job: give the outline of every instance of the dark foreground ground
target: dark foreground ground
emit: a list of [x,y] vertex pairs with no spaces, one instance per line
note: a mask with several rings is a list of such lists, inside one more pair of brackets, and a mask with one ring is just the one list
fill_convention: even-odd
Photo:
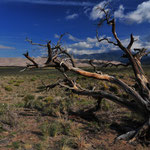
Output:
[[[114,140],[117,136],[137,127],[141,122],[141,118],[135,114],[130,112],[126,109],[119,106],[104,99],[103,98],[101,110],[95,112],[89,111],[96,105],[96,101],[93,98],[84,96],[79,96],[64,89],[58,87],[49,91],[43,91],[44,84],[47,85],[56,82],[58,78],[62,77],[57,71],[52,69],[38,70],[33,70],[22,72],[18,72],[23,68],[15,67],[1,67],[0,70],[0,150],[73,150],[75,149],[80,150],[148,150],[150,147],[139,144],[132,145],[122,141],[114,142]],[[78,76],[77,81],[81,83],[83,87],[89,88],[92,86],[113,92],[126,98],[130,98],[121,90],[117,86],[92,79],[89,79]],[[110,68],[105,70],[105,72],[118,77],[125,81],[130,85],[134,85],[134,77],[130,68]],[[150,66],[146,66],[145,71],[150,78]],[[70,73],[71,77],[75,77],[76,76]]]

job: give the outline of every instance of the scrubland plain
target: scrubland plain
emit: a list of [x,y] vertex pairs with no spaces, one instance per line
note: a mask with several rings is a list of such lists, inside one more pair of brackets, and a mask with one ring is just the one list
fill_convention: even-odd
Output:
[[[51,84],[56,82],[58,78],[62,78],[61,74],[56,70],[51,68],[43,69],[37,69],[20,72],[23,68],[19,67],[1,67],[0,70],[0,140],[0,150],[13,150],[17,149],[24,150],[73,150],[77,149],[82,150],[116,150],[114,149],[122,150],[126,149],[131,150],[135,149],[140,150],[146,150],[149,148],[144,145],[136,144],[138,145],[133,145],[120,141],[114,142],[115,138],[116,137],[131,130],[136,123],[135,130],[141,123],[141,118],[132,112],[114,103],[103,100],[101,104],[101,109],[97,111],[94,111],[97,104],[96,100],[90,97],[84,96],[79,96],[66,89],[58,87],[50,90],[45,88],[45,85]],[[103,89],[112,92],[125,98],[130,98],[118,87],[112,84],[71,74],[72,77],[76,77],[76,80],[84,87],[89,88],[94,86],[98,89]],[[121,79],[129,85],[134,85],[134,77],[131,67],[124,68],[122,67],[117,68],[113,68],[102,69],[102,71]],[[145,66],[144,69],[148,77],[150,77],[150,66]],[[84,69],[90,70],[90,68],[86,68]]]

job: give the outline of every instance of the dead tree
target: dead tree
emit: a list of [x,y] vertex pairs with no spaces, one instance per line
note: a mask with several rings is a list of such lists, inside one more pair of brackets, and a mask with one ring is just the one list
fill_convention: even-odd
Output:
[[[140,49],[136,49],[132,50],[132,47],[135,40],[132,34],[130,36],[130,41],[127,47],[125,47],[119,38],[116,31],[116,23],[114,18],[110,14],[109,9],[106,9],[106,5],[105,8],[99,8],[104,14],[104,18],[100,21],[99,25],[105,22],[111,27],[114,41],[112,41],[108,38],[104,38],[100,39],[97,31],[97,38],[99,42],[104,41],[104,40],[111,44],[120,48],[124,53],[124,57],[128,59],[129,62],[127,64],[123,64],[126,66],[131,65],[134,72],[137,88],[135,89],[124,82],[122,80],[110,75],[97,72],[92,72],[86,71],[75,66],[72,56],[66,50],[61,47],[60,42],[63,36],[62,34],[58,40],[57,44],[52,46],[51,41],[50,41],[45,45],[38,44],[34,43],[30,40],[28,40],[31,44],[36,45],[47,47],[48,51],[48,56],[46,62],[42,65],[39,66],[37,62],[31,57],[30,57],[28,51],[24,56],[33,64],[28,64],[26,68],[30,68],[37,67],[35,68],[44,67],[50,67],[48,66],[54,67],[60,71],[64,75],[64,79],[59,80],[58,82],[51,85],[46,86],[46,88],[53,88],[57,86],[63,87],[68,89],[77,94],[82,95],[91,96],[98,99],[105,98],[126,108],[134,112],[143,117],[145,121],[142,126],[138,128],[120,136],[115,139],[119,140],[122,139],[131,141],[140,140],[141,138],[146,140],[150,137],[149,132],[150,134],[150,84],[145,74],[141,64],[141,59],[144,55],[148,55],[146,48]],[[65,72],[70,71],[86,77],[93,78],[99,80],[105,81],[116,85],[132,98],[132,100],[123,98],[122,97],[106,91],[101,90],[89,89],[84,88],[69,77]],[[114,63],[110,65],[115,65]],[[92,64],[92,60],[90,63]]]

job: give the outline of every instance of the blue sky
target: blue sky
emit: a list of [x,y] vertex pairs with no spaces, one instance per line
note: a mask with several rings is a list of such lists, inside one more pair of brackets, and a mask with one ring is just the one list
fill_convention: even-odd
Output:
[[[100,0],[0,0],[0,17],[1,21],[0,26],[0,57],[22,57],[22,53],[26,52],[28,50],[34,56],[39,56],[44,54],[44,48],[31,46],[30,44],[25,41],[26,37],[27,37],[38,43],[44,43],[50,40],[54,43],[58,40],[58,36],[63,33],[68,33],[63,39],[62,43],[65,48],[67,48],[70,53],[81,54],[87,53],[86,54],[106,52],[118,50],[118,48],[108,44],[106,42],[98,43],[96,39],[96,31],[98,20],[104,15],[97,12],[97,7],[100,7],[104,5],[104,1]],[[118,35],[126,46],[129,40],[130,33],[134,33],[133,34],[138,41],[134,45],[134,47],[139,48],[143,47],[150,48],[150,0],[111,0],[111,7],[113,8],[113,12],[116,19]],[[102,26],[99,31],[101,37],[107,36],[107,37],[111,38],[110,28],[106,26]]]

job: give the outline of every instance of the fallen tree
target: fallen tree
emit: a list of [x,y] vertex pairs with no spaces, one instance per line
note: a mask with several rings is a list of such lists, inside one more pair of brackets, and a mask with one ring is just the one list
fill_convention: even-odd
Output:
[[[116,23],[114,18],[112,17],[109,9],[106,9],[107,5],[103,8],[98,8],[104,14],[104,18],[100,20],[99,26],[100,25],[105,22],[111,27],[114,41],[112,41],[108,38],[104,38],[100,39],[97,30],[97,39],[99,42],[106,41],[111,44],[120,48],[124,52],[123,57],[128,59],[128,63],[124,64],[120,63],[119,65],[126,66],[130,65],[134,73],[135,78],[136,88],[132,87],[120,79],[101,72],[97,71],[92,61],[89,62],[94,69],[95,72],[86,71],[77,67],[76,66],[72,57],[60,44],[61,40],[64,35],[61,35],[56,45],[52,45],[50,40],[46,45],[44,45],[37,43],[33,43],[32,40],[27,39],[27,41],[33,45],[35,45],[47,47],[48,51],[47,59],[44,64],[40,65],[31,57],[30,57],[28,52],[23,55],[33,64],[27,64],[27,68],[37,68],[50,67],[54,67],[60,71],[64,75],[64,79],[59,80],[55,83],[50,85],[45,86],[47,90],[58,86],[69,89],[74,93],[81,95],[91,96],[99,101],[97,102],[100,103],[101,99],[104,98],[120,105],[136,113],[141,116],[144,120],[143,125],[135,130],[133,130],[116,138],[117,141],[121,139],[131,141],[129,142],[143,140],[141,141],[149,143],[150,134],[150,84],[146,76],[142,67],[141,60],[142,57],[149,54],[145,48],[140,49],[138,48],[133,50],[132,47],[135,40],[132,34],[130,36],[130,41],[127,47],[125,47],[119,38],[116,31]],[[119,96],[112,92],[112,93],[106,91],[100,90],[90,89],[86,89],[82,87],[74,80],[69,77],[66,73],[70,71],[86,77],[104,81],[114,84],[120,87],[126,94],[130,95],[131,99],[126,99]],[[105,63],[106,67],[110,65],[113,66],[116,64],[110,63]]]

